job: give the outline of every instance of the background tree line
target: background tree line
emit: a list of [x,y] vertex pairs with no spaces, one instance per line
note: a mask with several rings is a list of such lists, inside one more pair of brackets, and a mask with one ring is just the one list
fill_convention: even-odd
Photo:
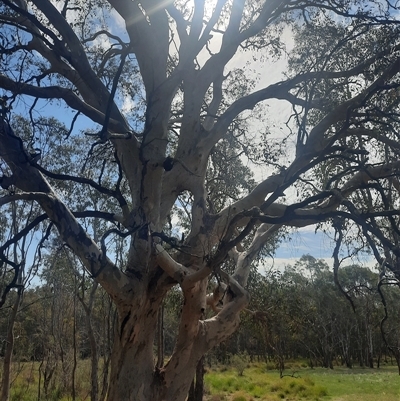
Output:
[[[400,324],[398,307],[400,299],[399,289],[388,281],[378,290],[379,274],[368,268],[356,265],[349,265],[340,269],[339,278],[342,289],[351,299],[353,306],[335,283],[332,271],[325,262],[305,254],[294,266],[289,265],[282,271],[271,270],[262,275],[254,267],[248,284],[254,295],[248,309],[243,312],[241,326],[233,336],[208,353],[204,362],[209,365],[234,363],[237,356],[247,361],[264,361],[269,369],[276,368],[283,372],[289,361],[296,360],[311,367],[320,366],[333,369],[335,365],[356,366],[375,368],[388,363],[398,363]],[[14,323],[14,368],[11,376],[15,378],[19,373],[19,366],[33,363],[39,374],[38,394],[47,400],[50,394],[74,394],[77,390],[77,366],[80,361],[87,360],[85,380],[90,381],[92,399],[105,399],[109,377],[109,365],[114,333],[115,309],[107,294],[90,279],[85,272],[66,250],[55,246],[52,252],[44,256],[39,285],[24,291]],[[162,338],[165,358],[172,354],[175,341],[175,327],[179,318],[183,301],[181,291],[177,288],[170,293],[164,304],[162,334],[154,344],[154,358],[157,359],[158,341]],[[5,355],[7,343],[7,332],[17,292],[11,292],[4,307],[0,311],[0,325],[1,357]],[[384,296],[388,316],[385,320],[385,310],[379,290]]]
[[320,366],[332,369],[336,365],[344,365],[351,369],[354,365],[373,368],[378,367],[383,363],[396,363],[399,346],[400,325],[398,308],[400,297],[397,284],[393,286],[389,278],[382,282],[377,272],[358,265],[348,265],[341,268],[338,274],[340,287],[336,284],[333,272],[323,260],[318,260],[309,255],[305,255],[293,266],[287,266],[283,272],[272,271],[264,276],[255,272],[251,284],[256,295],[252,303],[252,313],[245,314],[241,328],[229,342],[225,349],[231,353],[245,352],[252,358],[263,359],[273,363],[280,369],[284,369],[286,360],[301,359],[311,367]]

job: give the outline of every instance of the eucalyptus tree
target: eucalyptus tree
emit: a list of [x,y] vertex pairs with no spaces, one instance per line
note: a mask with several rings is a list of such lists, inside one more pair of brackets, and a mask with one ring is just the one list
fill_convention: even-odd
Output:
[[[37,203],[42,209],[41,221],[57,229],[60,236],[114,301],[118,314],[108,395],[109,400],[184,400],[199,361],[204,353],[232,334],[238,326],[240,313],[248,303],[246,285],[252,262],[259,252],[283,227],[302,226],[332,220],[339,238],[371,246],[379,260],[383,249],[395,258],[400,253],[387,228],[397,230],[397,202],[386,202],[389,193],[398,191],[398,105],[399,39],[395,7],[387,1],[229,0],[163,1],[3,0],[0,4],[1,42],[0,87],[3,91],[0,130],[2,204],[23,199]],[[242,151],[241,160],[254,159],[270,167],[266,176],[250,189],[237,191],[216,208],[207,201],[206,177],[216,165],[211,156],[219,146],[232,146],[232,136]],[[42,133],[35,120],[47,112],[68,123],[65,144],[86,133],[87,160],[77,165],[81,159],[71,156],[63,171],[54,171],[41,162],[35,143]],[[152,353],[158,311],[167,293],[177,284],[184,298],[174,351],[165,366],[156,367]],[[271,83],[260,79],[255,87],[252,68],[237,69],[235,65],[247,57],[265,62],[285,50],[281,39],[291,30],[297,35],[288,75]],[[271,98],[285,101],[294,111],[284,135],[264,118],[269,111],[258,108]],[[25,105],[32,127],[33,136],[24,142],[22,133],[9,125]],[[191,221],[186,237],[175,238],[182,228],[173,215],[182,195]],[[115,252],[107,248],[114,237],[126,238],[127,260],[123,265],[115,263]],[[94,241],[88,220],[95,217],[108,223],[100,240]],[[84,201],[87,193],[95,193],[103,200],[101,210],[93,210]],[[207,294],[209,277],[214,276],[218,285],[213,294]],[[74,183],[73,197],[64,192],[62,182]],[[203,318],[207,302],[214,308],[214,316]],[[234,261],[234,273],[224,270],[228,257]],[[17,269],[19,264],[8,260],[3,246],[2,260]],[[39,223],[35,219],[21,231],[26,232]],[[387,267],[399,272],[386,256]],[[260,64],[258,74],[266,75]]]

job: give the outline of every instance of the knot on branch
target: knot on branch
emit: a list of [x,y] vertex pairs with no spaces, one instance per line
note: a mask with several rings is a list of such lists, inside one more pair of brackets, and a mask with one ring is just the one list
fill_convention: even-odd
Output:
[[0,177],[0,186],[4,189],[8,190],[11,187],[9,186],[15,185],[15,177],[13,176],[4,176]]

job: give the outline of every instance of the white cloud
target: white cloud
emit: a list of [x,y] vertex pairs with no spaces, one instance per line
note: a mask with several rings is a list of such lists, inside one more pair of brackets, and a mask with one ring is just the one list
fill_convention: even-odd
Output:
[[[257,269],[261,274],[266,275],[270,271],[278,271],[282,272],[286,269],[284,268],[289,265],[293,267],[299,260],[302,255],[297,256],[299,257],[289,257],[285,258],[283,257],[269,258],[265,260],[258,265]],[[358,265],[369,268],[374,270],[376,263],[375,259],[372,257],[367,257],[363,259],[355,258],[351,259],[347,259],[342,262],[340,266],[341,267],[352,265]],[[333,264],[334,262],[332,257],[328,257],[320,258],[317,257],[318,260],[323,260],[329,267],[333,272]]]
[[274,271],[283,271],[286,266],[288,265],[292,265],[292,266],[297,262],[299,258],[295,257],[291,258],[280,258],[276,257],[278,258],[270,258],[265,260],[258,266],[258,270],[261,274],[265,274],[267,272],[271,270]]
[[123,100],[123,105],[122,103],[121,109],[124,114],[131,112],[133,108],[134,108],[136,104],[134,100],[130,97],[129,96],[125,96]]

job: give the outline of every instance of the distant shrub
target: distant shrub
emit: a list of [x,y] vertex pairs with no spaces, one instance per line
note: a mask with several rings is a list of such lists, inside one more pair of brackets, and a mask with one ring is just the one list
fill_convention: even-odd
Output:
[[248,364],[248,355],[246,352],[241,354],[236,354],[231,357],[231,364],[235,369],[237,372],[239,376],[243,376],[244,370],[247,368]]
[[276,368],[276,363],[274,362],[267,362],[265,366],[267,371],[271,370],[275,370]]

